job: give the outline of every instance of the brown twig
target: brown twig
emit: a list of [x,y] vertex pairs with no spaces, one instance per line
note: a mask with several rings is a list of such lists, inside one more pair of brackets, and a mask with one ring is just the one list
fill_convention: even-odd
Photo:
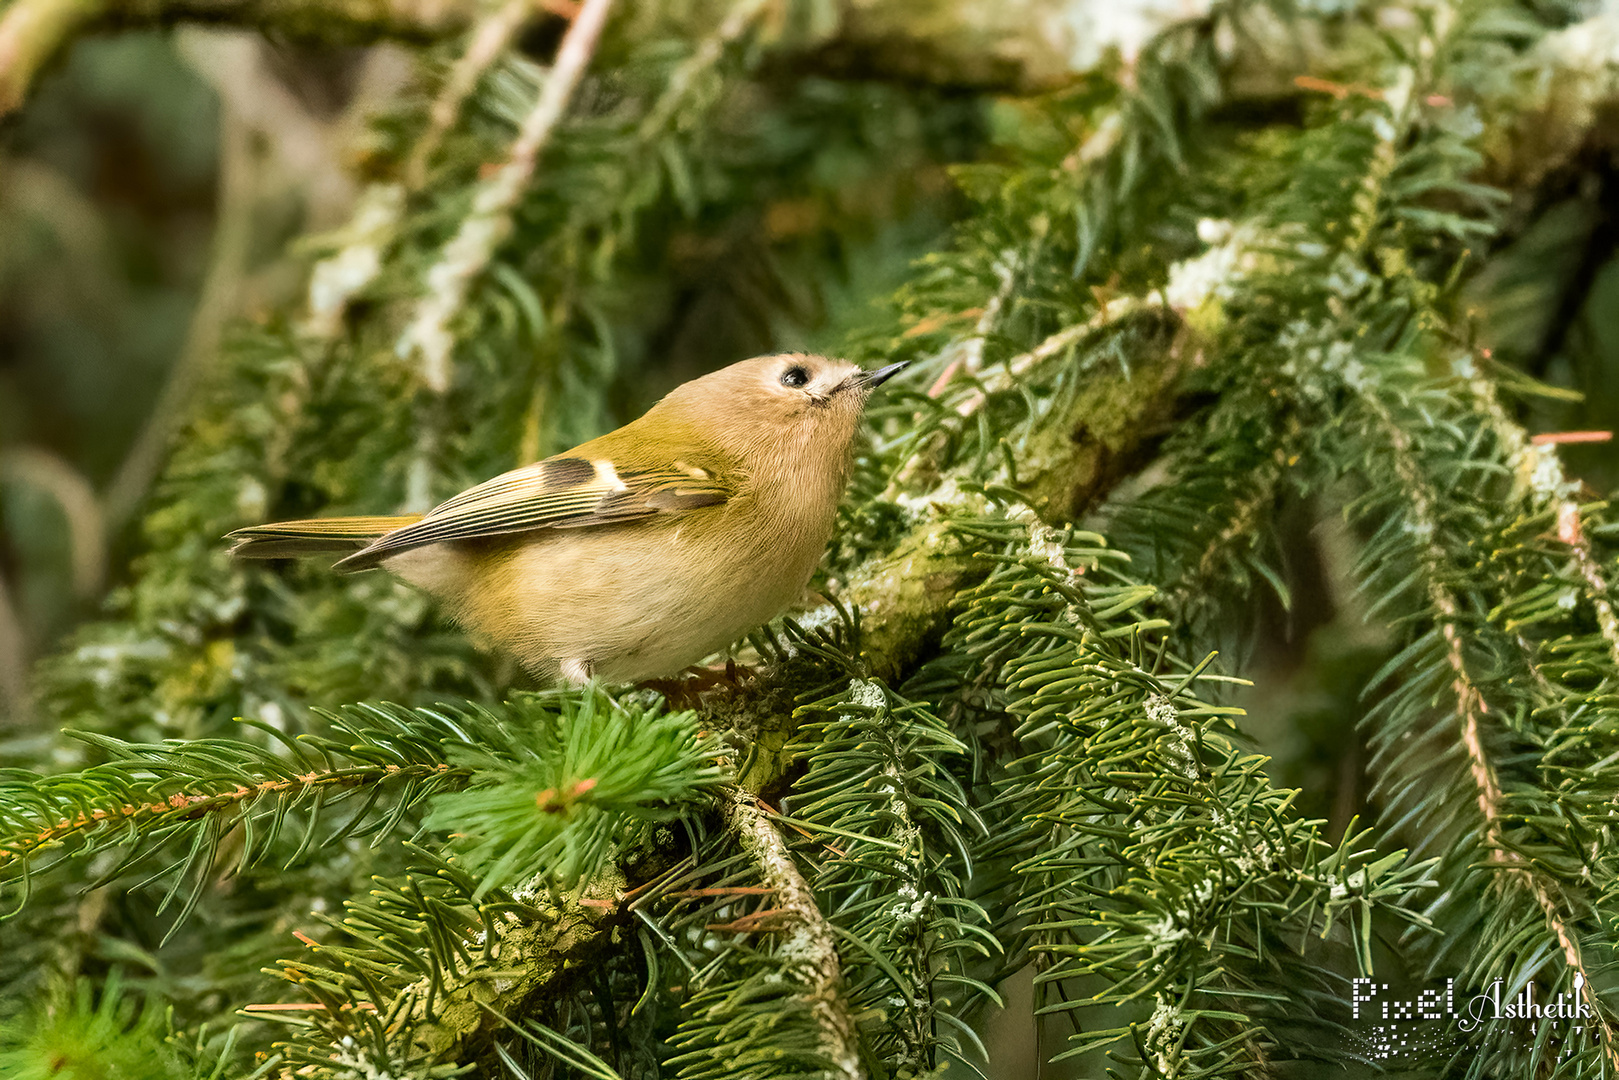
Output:
[[[262,1003],[245,1005],[240,1009],[244,1013],[274,1013],[320,1011],[329,1011],[331,1007],[324,1003]],[[360,1002],[353,1005],[344,1002],[337,1007],[340,1009],[350,1009],[375,1012],[376,1008],[372,1002]]]
[[746,896],[771,895],[776,891],[769,887],[735,886],[731,887],[715,887],[684,890],[666,893],[665,896],[672,899],[706,898],[724,896]]
[[768,908],[763,910],[743,915],[728,923],[719,923],[705,924],[705,930],[749,934],[763,932],[773,932],[792,928],[798,922],[794,913],[777,908]]
[[1528,441],[1536,446],[1584,443],[1601,443],[1611,441],[1613,437],[1612,431],[1570,431],[1535,434]]

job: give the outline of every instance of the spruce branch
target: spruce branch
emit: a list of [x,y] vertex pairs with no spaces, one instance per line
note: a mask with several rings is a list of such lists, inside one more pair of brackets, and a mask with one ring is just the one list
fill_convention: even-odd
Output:
[[584,0],[564,37],[534,106],[521,125],[504,164],[476,190],[472,210],[426,274],[428,295],[420,302],[397,347],[401,355],[419,359],[422,382],[433,394],[443,395],[450,386],[449,356],[455,342],[448,325],[462,305],[471,282],[484,271],[495,251],[512,229],[511,215],[531,181],[541,152],[561,119],[593,55],[613,0]]
[[[1457,727],[1456,736],[1463,751],[1479,824],[1479,839],[1463,841],[1482,847],[1483,866],[1494,871],[1496,889],[1518,888],[1528,895],[1567,966],[1592,1007],[1604,1051],[1611,1064],[1619,1064],[1612,1049],[1613,1026],[1591,983],[1593,973],[1584,958],[1576,921],[1580,917],[1562,884],[1548,873],[1547,863],[1526,853],[1523,840],[1509,837],[1508,826],[1523,819],[1523,811],[1511,806],[1500,779],[1494,743],[1503,737],[1492,730],[1505,710],[1490,706],[1463,634],[1474,635],[1479,621],[1465,613],[1451,582],[1461,575],[1446,547],[1447,525],[1438,517],[1439,494],[1430,480],[1410,434],[1386,404],[1364,392],[1360,402],[1374,422],[1369,435],[1387,449],[1391,473],[1400,486],[1405,506],[1406,531],[1414,545],[1421,589],[1435,623],[1428,635],[1437,635]],[[1384,768],[1389,785],[1411,750],[1384,735],[1375,760]],[[1538,670],[1539,658],[1530,654],[1531,670]],[[1538,685],[1556,688],[1543,674]],[[1458,865],[1453,872],[1467,874],[1471,870]]]
[[567,698],[556,713],[530,713],[530,724],[518,739],[522,754],[457,747],[453,758],[475,778],[466,790],[438,795],[424,824],[459,836],[466,866],[482,879],[474,901],[493,887],[567,889],[596,877],[614,852],[633,851],[643,843],[649,825],[672,820],[707,800],[728,777],[718,760],[724,748],[716,736],[701,732],[692,713],[661,713],[615,707],[598,694],[587,694],[576,708]]
[[329,342],[338,337],[351,302],[381,273],[383,260],[397,242],[399,226],[409,197],[422,189],[427,180],[428,167],[461,114],[464,105],[490,67],[508,51],[516,35],[539,14],[533,0],[510,0],[475,23],[465,50],[448,72],[428,111],[426,128],[417,138],[404,165],[401,182],[374,182],[361,193],[348,225],[331,238],[342,246],[333,254],[319,260],[311,270],[303,332],[317,340]]
[[[16,868],[40,853],[75,841],[87,846],[77,854],[81,856],[123,843],[137,835],[144,839],[164,835],[166,826],[202,820],[209,815],[240,812],[267,795],[294,802],[325,788],[365,787],[388,779],[419,783],[450,772],[447,764],[406,766],[387,764],[379,766],[313,771],[237,784],[228,791],[181,790],[149,801],[110,802],[106,805],[82,810],[30,831],[25,825],[49,820],[50,808],[84,807],[89,802],[83,794],[85,786],[104,783],[111,790],[117,770],[104,768],[70,778],[71,784],[29,785],[24,799],[5,809],[12,830],[0,843],[0,871],[14,876],[23,873]],[[144,793],[139,785],[117,786],[117,795],[138,800]],[[143,758],[140,769],[158,775],[171,771],[150,758]],[[124,835],[87,837],[88,833],[116,832]],[[53,787],[64,792],[52,801]]]
[[[1364,420],[1352,428],[1362,444],[1349,452],[1372,462],[1370,476],[1381,470],[1392,490],[1373,494],[1351,508],[1354,516],[1374,525],[1361,561],[1364,587],[1381,617],[1404,596],[1417,605],[1428,626],[1399,657],[1418,671],[1375,713],[1384,725],[1374,737],[1380,789],[1394,791],[1393,802],[1425,817],[1431,829],[1450,830],[1457,845],[1448,853],[1444,877],[1466,879],[1479,844],[1497,890],[1521,887],[1580,987],[1591,979],[1581,955],[1577,911],[1541,860],[1524,849],[1529,837],[1508,835],[1521,812],[1509,807],[1498,759],[1515,734],[1501,723],[1508,715],[1514,690],[1498,677],[1479,676],[1499,663],[1502,643],[1479,633],[1479,599],[1493,594],[1501,583],[1479,578],[1456,531],[1459,520],[1479,526],[1491,520],[1489,477],[1496,471],[1498,446],[1522,462],[1525,442],[1490,400],[1483,400],[1483,428],[1495,432],[1495,445],[1470,433],[1477,422],[1466,414],[1480,403],[1457,401],[1451,388],[1420,378],[1412,352],[1431,346],[1423,334],[1408,329],[1432,298],[1402,267],[1389,267],[1385,288],[1358,288],[1352,297],[1363,323],[1385,322],[1389,353],[1378,355],[1375,344],[1356,359],[1341,340],[1325,350],[1350,410],[1364,410]],[[1488,208],[1500,199],[1458,178],[1478,160],[1465,144],[1441,130],[1423,131],[1414,124],[1423,85],[1435,72],[1404,67],[1380,96],[1391,114],[1368,147],[1345,249],[1363,258],[1393,232],[1409,245],[1420,230],[1440,242],[1487,235],[1494,228]],[[1477,826],[1463,823],[1456,805],[1418,789],[1414,777],[1438,770],[1416,756],[1448,741],[1434,727],[1418,734],[1433,680],[1447,687]],[[1443,188],[1484,210],[1470,219],[1411,206],[1412,198]],[[1468,25],[1451,23],[1434,54],[1462,63],[1470,47]],[[1512,648],[1524,650],[1534,686],[1556,694],[1531,647],[1519,633]],[[1502,914],[1501,927],[1525,927],[1519,916]],[[1598,1005],[1596,1011],[1606,1044],[1609,1022]],[[1325,320],[1329,327],[1347,313],[1341,306]],[[1437,919],[1448,902],[1443,897],[1430,913]],[[1415,148],[1400,132],[1419,132]],[[1395,551],[1410,560],[1395,565]]]
[[[1168,625],[1143,611],[1155,591],[1130,577],[1128,559],[1091,534],[1031,524],[1026,511],[959,519],[957,527],[998,542],[989,578],[962,593],[963,608],[938,657],[913,682],[936,695],[954,683],[960,730],[1005,723],[1014,751],[992,774],[997,797],[982,808],[990,830],[972,853],[975,865],[1008,867],[1021,882],[1011,892],[996,934],[1014,941],[1014,964],[1033,954],[1048,958],[1035,980],[1049,1010],[1075,1014],[1150,998],[1159,1005],[1150,1022],[1078,1030],[1063,1058],[1129,1040],[1139,1048],[1136,1063],[1197,1076],[1239,1075],[1270,1062],[1288,1031],[1288,1046],[1332,1055],[1330,1007],[1343,988],[1305,959],[1311,937],[1350,947],[1363,971],[1371,966],[1369,924],[1346,919],[1357,907],[1420,923],[1407,898],[1425,879],[1427,866],[1366,849],[1364,833],[1331,847],[1320,838],[1321,822],[1298,819],[1289,809],[1294,794],[1270,787],[1259,758],[1241,753],[1232,738],[1234,710],[1193,696],[1199,681],[1220,685],[1207,660],[1191,665],[1155,639]],[[1075,976],[1102,976],[1107,984],[1092,996],[1076,996],[1064,984]]]
[[[354,834],[392,829],[416,803],[448,785],[463,783],[469,772],[446,761],[437,742],[455,742],[464,738],[459,722],[436,714],[372,708],[333,718],[338,738],[306,736],[289,746],[286,756],[241,740],[209,740],[142,745],[88,733],[79,736],[111,759],[78,773],[41,777],[16,769],[0,781],[0,884],[18,895],[10,914],[23,911],[43,857],[53,856],[49,868],[70,859],[79,862],[102,851],[124,849],[115,874],[171,846],[187,852],[170,862],[167,873],[177,870],[164,906],[190,880],[190,891],[171,934],[198,900],[210,874],[247,867],[277,851],[294,862],[313,849],[325,810],[362,795],[362,807],[328,834],[327,844]],[[301,837],[290,853],[279,842],[296,814],[303,816]],[[387,791],[397,793],[378,819],[370,814]],[[222,848],[224,837],[239,828],[241,844]],[[223,852],[230,863],[217,866]]]
[[756,796],[737,790],[724,802],[726,822],[767,888],[773,890],[774,905],[784,913],[783,938],[776,951],[800,985],[821,1035],[817,1050],[835,1076],[848,1080],[859,1080],[867,1074],[861,1062],[855,1024],[845,994],[837,939],[778,829],[758,805]]
[[[1376,611],[1411,583],[1423,594],[1448,678],[1460,745],[1463,749],[1482,832],[1487,864],[1502,870],[1504,879],[1527,890],[1579,985],[1590,985],[1568,901],[1536,860],[1529,859],[1506,835],[1508,813],[1486,719],[1502,712],[1490,707],[1486,690],[1475,675],[1464,636],[1472,632],[1476,619],[1464,611],[1457,593],[1460,574],[1446,545],[1448,524],[1441,516],[1442,497],[1409,431],[1379,392],[1404,400],[1413,388],[1443,410],[1450,403],[1444,388],[1397,381],[1409,378],[1399,363],[1363,365],[1352,359],[1341,365],[1349,397],[1369,415],[1370,423],[1365,436],[1384,455],[1401,494],[1399,516],[1415,557],[1415,574],[1377,601]],[[1381,136],[1364,177],[1352,246],[1368,251],[1388,219],[1422,220],[1461,238],[1486,228],[1484,224],[1421,218],[1398,209],[1399,198],[1413,187],[1409,167],[1393,153],[1392,128]],[[1500,445],[1517,460],[1525,458],[1526,442],[1489,398],[1476,398]],[[1394,568],[1385,565],[1372,568],[1370,561],[1393,544],[1387,520],[1363,559],[1369,581],[1389,580]],[[1385,769],[1396,768],[1410,758],[1410,748],[1399,748],[1385,737],[1376,759]],[[1596,1007],[1605,1047],[1612,1055],[1608,1018]],[[1438,154],[1466,161],[1461,148],[1446,148],[1440,138]],[[1399,88],[1399,100],[1409,104],[1413,95],[1409,81]],[[1531,656],[1530,667],[1539,685],[1549,685]],[[1396,108],[1396,119],[1408,125],[1411,115]],[[1465,459],[1475,453],[1471,447],[1457,447]],[[1422,188],[1430,188],[1437,182],[1426,178]],[[1586,990],[1594,1007],[1594,990]],[[1384,201],[1395,204],[1392,215]]]
[[[1068,327],[1051,334],[1033,348],[1011,357],[979,381],[978,385],[953,405],[955,412],[964,417],[971,416],[984,406],[991,395],[1011,391],[1037,366],[1072,349],[1082,348],[1088,339],[1110,325],[1157,306],[1153,299],[1124,296],[1101,303],[1097,312],[1083,323]],[[968,374],[976,374],[981,363],[982,335],[968,340],[978,342],[979,363],[969,366],[963,365]],[[947,367],[947,373],[953,377],[957,368]],[[949,381],[942,375],[936,388]]]
[[[704,699],[704,723],[743,751],[740,783],[782,794],[782,816],[728,800],[722,815],[703,814],[715,757],[687,717],[654,747],[622,701],[596,720],[626,724],[618,742],[553,701],[426,738],[422,758],[460,770],[434,805],[433,825],[460,834],[351,896],[341,925],[282,970],[301,999],[253,1008],[289,1024],[289,1073],[437,1077],[471,1065],[542,1075],[535,1054],[604,1074],[846,1074],[881,1062],[919,1071],[981,1054],[967,1025],[1001,976],[1029,963],[1047,1010],[1084,1021],[1071,1052],[1104,1049],[1120,1070],[1186,1076],[1281,1072],[1291,1048],[1337,1065],[1367,1056],[1340,1023],[1348,972],[1369,970],[1372,934],[1398,921],[1417,927],[1406,940],[1433,942],[1422,914],[1411,909],[1437,876],[1431,921],[1449,932],[1432,952],[1483,945],[1471,970],[1537,979],[1562,956],[1599,971],[1597,927],[1619,903],[1616,862],[1606,852],[1619,776],[1605,508],[1576,504],[1501,410],[1433,377],[1454,331],[1450,288],[1501,219],[1498,195],[1477,188],[1478,142],[1458,89],[1503,47],[1533,46],[1515,5],[1424,9],[1397,27],[1345,12],[1346,62],[1300,125],[1207,108],[1229,98],[1231,7],[1178,29],[1058,99],[996,108],[1050,111],[1050,125],[996,118],[1039,146],[975,152],[997,162],[958,173],[975,206],[871,342],[887,359],[921,359],[934,392],[879,402],[825,591],[859,618],[765,634],[763,679]],[[153,699],[183,719],[247,695],[288,703],[398,682],[423,695],[442,684],[414,669],[429,648],[458,680],[473,662],[408,634],[430,624],[411,599],[373,581],[332,587],[293,571],[235,574],[195,539],[246,506],[297,512],[375,497],[376,477],[436,455],[471,472],[549,439],[545,418],[597,409],[585,390],[646,370],[662,339],[622,313],[640,274],[661,281],[686,228],[705,240],[713,217],[754,212],[737,114],[778,119],[779,72],[738,87],[757,50],[734,49],[777,8],[741,0],[691,50],[676,40],[605,74],[589,108],[554,129],[508,212],[511,241],[462,284],[454,326],[464,369],[423,395],[420,371],[383,370],[368,361],[398,338],[351,297],[413,294],[422,267],[440,264],[481,184],[472,168],[526,125],[540,78],[508,46],[521,13],[508,7],[472,35],[457,69],[407,126],[406,170],[442,162],[429,184],[378,187],[310,313],[338,313],[311,345],[269,332],[235,348],[229,390],[172,476],[177,504],[155,520],[134,614],[95,644],[137,676],[80,674],[76,708],[144,711]],[[1264,577],[1284,596],[1292,583],[1274,569],[1277,499],[1361,489],[1362,588],[1405,645],[1369,721],[1390,817],[1434,838],[1435,870],[1352,828],[1336,845],[1246,749],[1207,642],[1231,589]],[[1101,526],[1131,550],[1070,527],[1097,499],[1155,459],[1146,477],[1117,491]],[[308,913],[275,901],[239,913],[283,930]],[[601,755],[583,765],[562,742],[576,735]],[[1479,1055],[1480,1069],[1506,1069],[1510,1048]],[[796,169],[814,201],[833,185]],[[538,386],[520,411],[509,386]]]
[[473,25],[465,50],[448,72],[429,109],[427,128],[417,139],[403,168],[403,182],[408,190],[420,189],[426,181],[428,167],[479,81],[502,54],[506,52],[515,38],[538,14],[534,0],[509,0]]
[[493,890],[476,899],[479,881],[459,864],[417,848],[417,868],[401,877],[377,880],[369,894],[346,901],[343,921],[327,920],[335,933],[329,942],[299,935],[310,951],[303,957],[281,961],[279,975],[309,1003],[266,1003],[250,1008],[254,1016],[284,1024],[290,1033],[282,1048],[290,1064],[309,1070],[304,1075],[344,1077],[343,1067],[434,1077],[457,1075],[471,1062],[498,1057],[498,1038],[526,1017],[545,1016],[564,986],[599,962],[613,938],[622,879],[611,872],[558,896]]
[[[970,335],[964,339],[952,341],[943,357],[943,370],[928,390],[928,396],[938,398],[959,372],[970,378],[976,377],[982,367],[986,340],[997,324],[1004,306],[1015,293],[1018,252],[1009,249],[994,267],[1001,284],[982,309]],[[973,408],[964,408],[966,402],[956,407],[965,416]],[[1063,346],[1059,345],[1052,348],[1053,352]]]
[[[495,1038],[515,1025],[521,1034],[536,1034],[524,1021],[554,1008],[588,963],[610,949],[626,921],[626,874],[617,863],[646,865],[659,843],[649,827],[674,820],[706,800],[725,777],[712,761],[718,748],[712,736],[699,737],[693,715],[622,706],[600,692],[540,694],[516,703],[509,724],[477,712],[456,717],[465,737],[446,747],[467,790],[438,791],[424,825],[454,833],[467,858],[450,860],[413,848],[423,868],[348,902],[346,918],[335,927],[348,939],[314,945],[314,958],[282,961],[282,974],[321,1009],[265,1004],[253,1010],[295,1027],[288,1051],[296,1061],[318,1064],[334,1045],[373,1069],[438,1070],[497,1052]],[[547,1051],[567,1061],[567,1049],[559,1044]]]
[[53,986],[43,1000],[36,1000],[25,1015],[0,1024],[0,1074],[11,1080],[49,1080],[60,1077],[115,1075],[133,1080],[163,1080],[204,1075],[200,1067],[194,1074],[172,1043],[166,1045],[166,1025],[160,1001],[141,999],[126,988],[126,977],[115,967],[99,988],[89,980]]
[[[1471,355],[1454,365],[1473,403],[1488,421],[1507,461],[1517,465],[1514,488],[1524,492],[1532,509],[1555,520],[1557,541],[1567,548],[1576,576],[1586,587],[1585,597],[1595,612],[1599,632],[1615,671],[1619,673],[1619,619],[1615,616],[1610,589],[1596,560],[1582,523],[1582,509],[1572,496],[1577,486],[1565,480],[1555,444],[1538,444],[1505,412],[1493,385],[1484,379]],[[1575,930],[1571,924],[1565,891],[1514,848],[1503,853],[1512,866],[1513,877],[1532,893],[1570,969],[1578,975],[1577,984],[1595,1016],[1610,1065],[1619,1069],[1619,1048],[1614,1047],[1615,1028],[1598,997]],[[1481,790],[1481,810],[1488,800],[1491,809],[1491,841],[1500,842],[1501,795],[1487,771],[1482,778],[1493,783],[1489,800]],[[1540,668],[1539,657],[1531,657],[1532,669],[1544,689],[1555,690]],[[1476,735],[1466,739],[1470,758],[1478,762],[1482,757]],[[1558,752],[1552,747],[1548,759]]]
[[817,870],[812,886],[827,899],[827,918],[859,946],[845,950],[849,998],[860,1014],[883,1017],[882,1023],[863,1022],[867,1043],[885,1059],[918,1070],[938,1068],[942,1057],[968,1064],[986,1055],[964,1018],[981,999],[999,1002],[996,994],[970,974],[975,962],[1000,952],[1000,943],[987,931],[992,918],[964,893],[971,848],[984,837],[984,826],[950,767],[964,765],[968,749],[926,705],[909,701],[875,681],[855,678],[837,694],[800,706],[797,739],[788,749],[810,765],[789,798],[794,826],[810,834],[803,854]]
[[[1480,160],[1463,137],[1420,119],[1422,108],[1443,107],[1450,97],[1430,91],[1448,64],[1460,68],[1488,32],[1462,19],[1438,22],[1422,59],[1397,67],[1376,97],[1388,113],[1373,111],[1356,163],[1359,170],[1342,249],[1350,257],[1322,311],[1305,304],[1291,342],[1323,340],[1302,353],[1331,373],[1331,392],[1303,388],[1352,432],[1356,445],[1334,444],[1324,456],[1362,460],[1373,491],[1349,509],[1371,532],[1361,559],[1362,585],[1378,617],[1408,622],[1413,605],[1423,626],[1379,678],[1401,671],[1401,686],[1376,711],[1374,770],[1393,803],[1454,843],[1442,866],[1446,881],[1465,882],[1482,854],[1498,896],[1519,895],[1533,905],[1503,904],[1495,926],[1502,933],[1534,934],[1537,921],[1582,988],[1591,983],[1580,949],[1582,912],[1539,851],[1569,849],[1568,839],[1523,828],[1544,804],[1520,783],[1510,796],[1501,773],[1523,727],[1512,718],[1547,707],[1561,695],[1537,650],[1520,632],[1505,638],[1483,629],[1492,596],[1509,595],[1514,587],[1482,569],[1518,565],[1533,575],[1542,555],[1516,540],[1486,563],[1468,552],[1469,536],[1523,536],[1520,499],[1531,494],[1530,520],[1552,520],[1566,512],[1543,501],[1556,462],[1538,471],[1545,475],[1502,500],[1498,475],[1515,475],[1534,456],[1491,398],[1468,401],[1420,374],[1421,355],[1432,347],[1434,291],[1410,263],[1381,266],[1381,279],[1366,278],[1358,266],[1378,257],[1391,236],[1409,250],[1445,251],[1445,245],[1488,236],[1496,226],[1492,210],[1502,199],[1464,179]],[[1447,785],[1440,796],[1416,779],[1445,773],[1442,750],[1450,744],[1460,748],[1466,791]],[[1431,698],[1441,687],[1452,703],[1452,736],[1425,724]],[[1497,674],[1516,651],[1537,700]],[[1438,190],[1453,192],[1453,207],[1471,207],[1471,213],[1433,210],[1421,203]],[[1457,902],[1453,886],[1428,912],[1438,922]],[[1346,317],[1374,332],[1353,348],[1347,340]],[[1534,618],[1522,609],[1507,618],[1527,626]],[[1497,956],[1480,964],[1495,967],[1516,962]],[[1597,1006],[1605,1045],[1610,1022]],[[1427,271],[1445,273],[1442,260]],[[1299,219],[1313,216],[1301,203]]]
[[1598,626],[1615,669],[1619,671],[1619,615],[1615,611],[1611,588],[1596,557],[1583,520],[1587,515],[1575,498],[1579,484],[1567,481],[1556,443],[1533,438],[1507,413],[1494,386],[1484,375],[1477,358],[1469,354],[1458,357],[1452,366],[1479,411],[1487,418],[1507,463],[1515,468],[1514,492],[1527,495],[1532,511],[1551,514],[1558,540],[1567,550],[1579,579],[1586,585],[1585,597],[1595,612]]
[[688,105],[699,82],[714,69],[726,52],[756,27],[769,8],[769,0],[733,0],[719,26],[703,38],[692,52],[673,72],[665,88],[637,127],[638,140],[644,144],[660,136],[675,123],[682,108]]

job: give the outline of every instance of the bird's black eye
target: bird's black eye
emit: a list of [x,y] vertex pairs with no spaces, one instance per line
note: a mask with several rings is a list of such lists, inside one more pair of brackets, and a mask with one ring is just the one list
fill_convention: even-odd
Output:
[[792,366],[782,374],[780,381],[785,387],[799,388],[805,386],[810,380],[808,371],[803,366]]

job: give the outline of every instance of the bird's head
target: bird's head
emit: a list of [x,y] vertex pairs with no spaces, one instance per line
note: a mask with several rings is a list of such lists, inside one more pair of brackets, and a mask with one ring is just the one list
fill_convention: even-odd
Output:
[[865,406],[874,389],[906,366],[905,361],[868,372],[847,361],[808,354],[789,353],[759,357],[739,362],[677,387],[657,408],[677,411],[727,455],[756,464],[764,456],[789,467],[795,456],[823,461],[846,460]]

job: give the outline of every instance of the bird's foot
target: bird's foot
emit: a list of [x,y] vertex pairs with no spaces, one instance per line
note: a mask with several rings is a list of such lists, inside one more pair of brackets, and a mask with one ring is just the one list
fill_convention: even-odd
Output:
[[674,678],[646,680],[637,685],[642,689],[648,689],[661,693],[672,706],[682,708],[699,706],[705,696],[716,693],[735,693],[757,677],[756,671],[731,659],[724,664],[707,667],[691,666]]

